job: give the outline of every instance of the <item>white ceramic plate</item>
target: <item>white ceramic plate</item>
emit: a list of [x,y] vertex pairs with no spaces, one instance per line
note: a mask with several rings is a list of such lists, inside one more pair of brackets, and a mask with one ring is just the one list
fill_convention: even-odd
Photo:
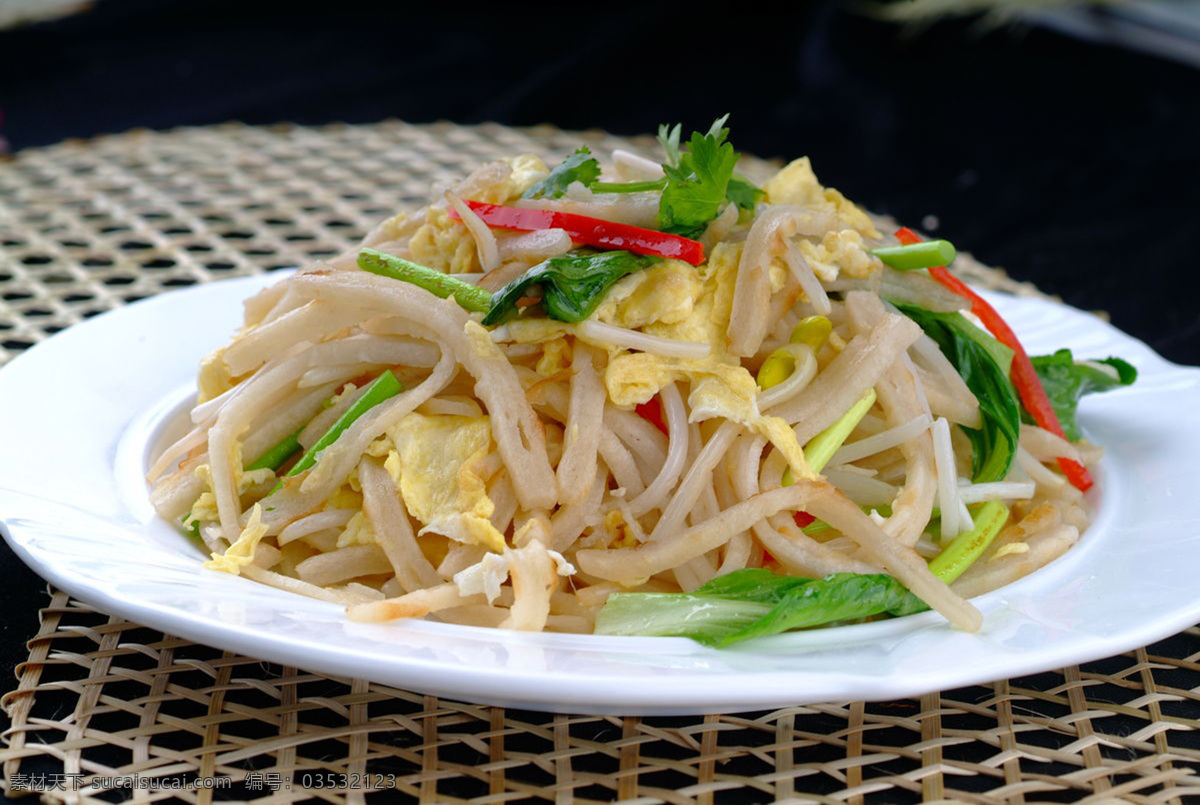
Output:
[[346,623],[339,608],[200,567],[204,557],[149,506],[143,474],[152,448],[193,393],[193,380],[200,356],[225,342],[240,324],[241,300],[274,278],[257,277],[226,281],[158,296],[82,323],[29,350],[0,371],[0,509],[6,538],[24,561],[57,586],[100,609],[199,642],[314,671],[358,677],[456,699],[563,712],[670,714],[728,712],[834,700],[893,699],[1050,669],[1130,650],[1200,622],[1200,506],[1200,369],[1173,366],[1138,342],[1088,314],[1048,302],[989,295],[1033,353],[1069,346],[1083,357],[1123,356],[1142,371],[1135,387],[1085,399],[1080,419],[1090,438],[1109,449],[1093,495],[1100,514],[1079,545],[1053,564],[1010,586],[975,600],[986,617],[980,634],[957,632],[933,612],[888,621],[772,637],[718,652],[679,638],[627,638],[520,633],[417,621],[374,626]]

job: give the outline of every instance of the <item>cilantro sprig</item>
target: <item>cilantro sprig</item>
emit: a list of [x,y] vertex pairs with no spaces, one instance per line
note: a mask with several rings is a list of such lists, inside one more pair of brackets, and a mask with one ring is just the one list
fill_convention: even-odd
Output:
[[571,182],[579,182],[596,193],[624,193],[662,190],[658,218],[658,228],[665,232],[691,237],[701,234],[709,222],[718,216],[728,202],[745,211],[752,211],[764,194],[751,181],[733,172],[739,156],[728,140],[729,130],[726,126],[727,114],[714,121],[706,133],[693,132],[685,146],[682,142],[682,124],[661,125],[658,132],[658,140],[664,149],[663,178],[655,180],[619,183],[599,181],[600,165],[584,145],[554,168],[546,178],[529,188],[523,195],[527,198],[562,198]]
[[[667,160],[663,167],[669,183],[692,169],[699,180],[704,174],[712,180],[708,188],[709,217],[702,220],[704,224],[716,217],[726,199],[743,210],[752,211],[763,196],[763,192],[749,180],[732,171],[739,155],[726,140],[730,131],[725,125],[730,115],[726,114],[714,121],[705,135],[694,131],[688,143],[689,152],[681,149],[681,124],[669,126],[665,124],[660,126],[657,139],[662,146]],[[696,199],[695,187],[690,193],[681,188],[681,194]],[[716,197],[715,188],[719,184],[725,187],[720,197]],[[660,224],[665,216],[660,207]],[[732,162],[728,162],[728,152],[733,154]],[[668,168],[675,169],[673,173]]]
[[726,202],[728,188],[738,156],[731,143],[726,141],[729,131],[724,125],[727,115],[715,121],[707,134],[693,133],[688,143],[688,151],[681,151],[672,140],[667,163],[662,166],[668,182],[661,193],[658,222],[663,231],[690,237],[694,237],[702,233],[707,224],[717,216]]
[[601,173],[599,162],[592,156],[589,148],[584,144],[551,171],[545,178],[528,188],[523,194],[523,198],[562,198],[570,184],[577,181],[589,187],[596,183]]

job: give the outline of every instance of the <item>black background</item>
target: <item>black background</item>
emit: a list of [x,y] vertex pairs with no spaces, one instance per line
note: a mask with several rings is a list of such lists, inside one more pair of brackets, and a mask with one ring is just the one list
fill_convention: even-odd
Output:
[[[15,150],[141,126],[156,128],[224,122],[369,122],[387,117],[607,129],[622,134],[650,133],[665,120],[700,128],[727,111],[738,149],[768,157],[811,156],[819,177],[865,206],[919,227],[937,220],[937,235],[1080,308],[1108,310],[1115,324],[1179,363],[1200,364],[1200,320],[1195,274],[1200,73],[1189,67],[1120,49],[1083,43],[1040,29],[979,30],[966,22],[941,23],[912,36],[852,12],[837,2],[813,2],[767,11],[706,11],[697,4],[612,2],[577,6],[450,3],[330,3],[122,0],[65,20],[0,33],[0,96],[5,136]],[[33,633],[41,586],[5,549],[0,658],[10,666],[25,655],[20,641]]]

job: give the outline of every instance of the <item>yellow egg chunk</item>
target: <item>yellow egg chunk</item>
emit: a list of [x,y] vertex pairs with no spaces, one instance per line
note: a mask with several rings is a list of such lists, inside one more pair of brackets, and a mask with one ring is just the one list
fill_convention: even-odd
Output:
[[384,463],[401,493],[409,513],[424,525],[422,532],[438,533],[460,542],[477,544],[494,551],[503,551],[505,543],[504,537],[488,520],[496,508],[487,494],[485,481],[477,473],[477,464],[490,450],[491,436],[488,418],[447,415],[428,416],[413,412],[407,415],[388,432],[395,447]]
[[351,518],[337,538],[337,547],[341,548],[358,545],[366,545],[377,544],[377,537],[369,521],[363,512],[359,511]]
[[513,342],[523,344],[544,342],[561,337],[572,330],[571,326],[563,322],[545,318],[528,317],[514,320],[503,325],[509,332],[509,336]]
[[201,360],[200,369],[197,377],[198,395],[197,402],[201,403],[213,399],[232,388],[233,384],[228,367],[223,358],[224,348],[220,348],[208,354]]
[[880,261],[869,253],[863,242],[862,235],[851,228],[827,233],[818,245],[806,240],[799,241],[797,247],[816,275],[823,281],[832,282],[842,273],[854,278],[865,278],[882,267]]
[[[616,300],[610,298],[598,309],[597,318],[621,326],[638,327],[644,332],[673,340],[707,343],[711,351],[708,357],[698,359],[665,357],[650,353],[613,349],[603,378],[610,400],[617,406],[633,406],[647,402],[666,386],[679,381],[688,381],[689,422],[699,422],[718,417],[737,422],[765,437],[782,452],[794,472],[803,477],[813,477],[792,431],[782,420],[762,415],[757,405],[759,387],[752,373],[727,351],[726,336],[741,244],[723,243],[714,248],[707,263],[697,269],[672,260],[622,281],[629,283]],[[652,316],[640,303],[652,299],[667,315]]]
[[[480,270],[476,245],[463,223],[452,217],[445,205],[435,204],[428,209],[425,222],[410,237],[408,245],[412,259],[422,265],[452,274],[476,272]],[[462,184],[470,186],[469,198],[475,201],[497,204],[507,204],[519,198],[524,191],[547,175],[548,171],[540,157],[526,154],[484,166]],[[473,178],[491,175],[488,170],[494,168],[496,180],[472,183]],[[404,221],[397,220],[391,230],[402,233]]]
[[646,353],[622,352],[611,359],[604,375],[604,379],[609,398],[617,406],[632,406],[647,402],[665,386],[685,377],[685,373],[680,365],[683,361],[679,359],[662,357]]
[[553,377],[570,366],[571,346],[566,337],[558,337],[545,342],[543,346],[543,351],[537,362],[536,371],[540,377],[546,378]]
[[676,324],[690,318],[695,302],[703,291],[703,281],[695,268],[679,260],[666,260],[645,270],[630,275],[615,284],[593,315],[596,320],[628,328],[641,328],[655,323]]
[[[511,173],[503,188],[503,197],[497,203],[507,203],[519,197],[532,186],[546,177],[549,171],[543,160],[538,156],[530,154],[525,154],[503,160],[511,167]],[[488,200],[482,198],[478,200]]]
[[767,203],[796,205],[829,212],[837,215],[848,225],[867,237],[879,238],[880,234],[867,214],[835,189],[822,186],[815,176],[808,157],[802,157],[791,162],[764,184],[763,189]]
[[444,208],[430,207],[426,221],[409,240],[409,249],[413,260],[423,265],[451,274],[476,272],[480,270],[475,242],[467,235],[465,226],[459,221],[452,218]]
[[252,509],[248,522],[235,542],[222,554],[213,553],[211,559],[203,565],[209,569],[239,575],[241,569],[253,561],[255,551],[269,529],[262,521],[262,506],[256,503]]

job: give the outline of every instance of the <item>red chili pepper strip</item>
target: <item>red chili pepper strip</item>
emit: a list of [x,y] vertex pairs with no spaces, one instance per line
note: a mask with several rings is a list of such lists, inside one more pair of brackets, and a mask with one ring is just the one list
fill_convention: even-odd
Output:
[[466,204],[487,224],[492,227],[525,231],[532,231],[556,228],[565,230],[574,241],[597,247],[626,250],[635,253],[683,260],[694,266],[704,263],[704,248],[700,242],[676,235],[571,213],[537,209],[511,207],[467,200]]
[[802,529],[812,524],[816,518],[807,512],[799,511],[793,513],[793,520],[798,527]]
[[639,416],[653,425],[665,435],[669,435],[668,427],[666,423],[660,397],[654,396],[649,401],[635,405],[635,413]]
[[[991,334],[1014,352],[1011,378],[1024,406],[1038,426],[1065,439],[1065,435],[1040,380],[1026,352],[1009,326],[991,305],[942,266],[929,268],[930,275],[945,287],[970,301],[972,313],[977,316]],[[1057,462],[1070,483],[1081,491],[1087,491],[1094,483],[1086,467],[1070,458],[1058,457]],[[894,234],[904,244],[919,242],[921,238],[908,228],[902,228]]]

